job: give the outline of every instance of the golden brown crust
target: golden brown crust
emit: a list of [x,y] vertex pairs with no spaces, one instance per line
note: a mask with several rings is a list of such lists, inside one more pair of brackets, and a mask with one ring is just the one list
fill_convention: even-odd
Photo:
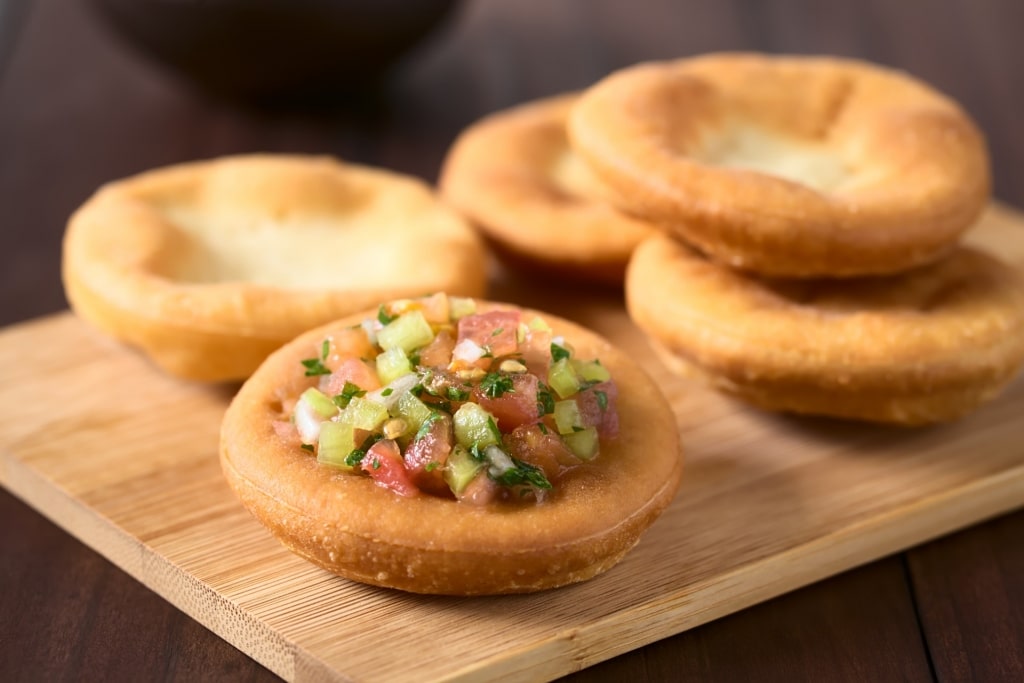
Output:
[[995,396],[1024,362],[1024,280],[1018,272],[975,249],[961,248],[940,262],[895,276],[834,281],[771,281],[716,266],[667,236],[656,236],[638,247],[627,275],[626,291],[628,311],[636,323],[680,362],[697,369],[716,386],[766,409],[916,425],[957,418]]
[[656,223],[722,263],[768,275],[795,277],[829,277],[892,273],[935,260],[948,252],[983,209],[990,192],[989,164],[983,138],[973,122],[954,102],[905,74],[850,60],[814,57],[770,57],[748,54],[721,54],[663,63],[642,64],[613,74],[584,93],[569,119],[569,135],[574,147],[617,197],[617,204]]
[[646,374],[625,355],[589,331],[546,314],[540,314],[585,357],[600,357],[618,386],[619,436],[605,443],[595,463],[580,466],[561,479],[552,494],[541,504],[497,504],[484,508],[428,495],[407,498],[375,485],[371,479],[319,465],[312,456],[277,439],[271,421],[281,417],[281,400],[305,387],[299,363],[329,330],[373,316],[371,311],[305,334],[273,354],[243,386],[225,416],[221,436],[221,462],[228,481],[247,508],[294,552],[335,573],[362,582],[420,593],[468,595],[533,592],[587,579],[614,566],[669,503],[678,486],[681,469],[678,432],[672,411]]
[[438,185],[444,199],[472,220],[493,243],[498,251],[518,267],[528,267],[562,277],[571,276],[598,282],[621,284],[631,250],[652,231],[646,223],[619,212],[607,203],[605,190],[569,146],[565,130],[567,116],[578,95],[569,94],[533,102],[489,116],[466,129],[455,142],[446,159]]
[[71,217],[65,238],[63,272],[67,295],[74,311],[103,330],[142,349],[169,373],[191,379],[221,380],[247,377],[268,353],[306,329],[385,300],[440,291],[479,297],[486,287],[484,251],[480,240],[463,220],[441,204],[425,184],[412,178],[320,157],[255,155],[184,164],[153,171],[104,186]]

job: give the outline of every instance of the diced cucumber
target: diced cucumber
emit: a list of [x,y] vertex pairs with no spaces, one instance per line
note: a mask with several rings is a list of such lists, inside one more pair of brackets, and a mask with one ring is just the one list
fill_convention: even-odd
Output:
[[591,460],[597,455],[599,446],[599,438],[596,428],[592,427],[588,427],[580,431],[576,431],[563,435],[563,440],[572,452],[578,457],[584,460]]
[[554,417],[558,431],[562,435],[575,432],[577,428],[581,426],[581,418],[578,405],[575,400],[563,400],[555,403],[554,408]]
[[398,378],[413,372],[413,367],[406,354],[402,349],[397,347],[385,351],[376,357],[376,370],[382,385],[388,385]]
[[368,431],[376,431],[390,416],[386,407],[377,402],[360,397],[353,397],[349,404],[340,416],[339,420],[350,424],[356,428]]
[[608,370],[596,360],[590,361],[581,361],[573,359],[571,362],[575,371],[584,381],[596,383],[604,382],[609,380],[611,376]]
[[529,324],[529,329],[537,331],[551,331],[550,326],[542,318],[538,317],[534,317]]
[[385,350],[399,348],[408,353],[429,343],[434,339],[434,333],[431,327],[420,310],[414,310],[402,315],[379,331],[377,335],[377,343]]
[[322,392],[312,387],[305,390],[300,397],[300,401],[305,401],[313,410],[318,415],[324,419],[329,419],[338,413],[338,408],[330,398]]
[[456,441],[464,448],[471,448],[475,445],[481,449],[491,445],[500,443],[501,436],[493,416],[481,406],[472,402],[467,402],[462,405],[453,416],[453,424]]
[[355,443],[355,431],[351,423],[343,422],[329,422],[322,423],[319,438],[317,459],[320,463],[348,470],[353,469],[345,463],[346,457],[359,446]]
[[431,409],[412,393],[407,391],[401,395],[395,405],[395,412],[396,416],[401,417],[408,423],[409,427],[408,431],[416,433],[422,425],[432,414]]
[[548,383],[563,400],[573,395],[579,391],[581,385],[569,358],[562,358],[551,365],[548,375]]
[[471,298],[450,296],[449,303],[450,316],[453,321],[457,321],[463,317],[476,313],[476,304],[475,300]]
[[478,474],[484,468],[485,464],[475,459],[466,449],[459,445],[455,445],[446,462],[444,472],[444,478],[453,493],[459,497],[466,487]]

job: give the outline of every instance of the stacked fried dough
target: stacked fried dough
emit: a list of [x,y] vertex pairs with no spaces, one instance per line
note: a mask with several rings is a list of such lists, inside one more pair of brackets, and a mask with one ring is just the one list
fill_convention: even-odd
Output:
[[[629,312],[674,368],[697,372],[719,388],[766,409],[904,424],[924,424],[957,418],[999,393],[1024,361],[1024,284],[1020,272],[958,242],[985,209],[990,193],[989,163],[982,134],[956,103],[906,74],[847,59],[722,54],[632,67],[613,74],[579,95],[499,114],[470,129],[453,149],[442,179],[442,193],[506,250],[550,266],[552,250],[529,245],[568,241],[585,246],[575,254],[584,261],[605,242],[625,245],[616,257],[629,262],[625,283]],[[583,211],[629,221],[630,232],[607,219],[599,230],[574,218]],[[547,133],[527,135],[529,123],[543,120]],[[520,138],[494,142],[503,130],[516,130]],[[515,195],[530,195],[530,215]]]

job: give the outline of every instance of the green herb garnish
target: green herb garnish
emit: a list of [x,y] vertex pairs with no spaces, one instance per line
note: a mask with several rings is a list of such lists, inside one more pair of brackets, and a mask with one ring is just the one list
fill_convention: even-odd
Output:
[[550,349],[553,362],[557,362],[563,359],[569,358],[571,354],[569,350],[556,343],[552,342],[550,346]]
[[599,407],[602,411],[606,411],[608,407],[608,398],[606,392],[597,389],[594,393]]
[[309,377],[314,376],[327,375],[331,374],[331,370],[327,368],[319,358],[301,359],[301,364],[306,368],[305,372],[305,376]]
[[381,396],[385,397],[389,396],[393,393],[394,389],[390,387],[387,387],[381,391]]
[[377,317],[378,321],[383,325],[387,325],[397,318],[399,316],[392,316],[388,314],[383,304],[379,306]]
[[514,458],[510,458],[515,466],[511,469],[507,470],[497,477],[492,477],[495,481],[503,486],[512,487],[523,485],[528,485],[540,489],[551,489],[552,486],[543,473],[538,467]]
[[505,328],[501,327],[497,327],[492,333],[491,336],[493,337],[497,336],[503,332]]
[[314,452],[314,446],[311,444],[305,444],[305,443],[300,446],[303,450],[310,452]]
[[554,412],[555,401],[550,389],[547,385],[540,383],[538,387],[537,395],[538,413],[540,417]]
[[539,428],[542,434],[546,435],[550,432],[544,423],[536,423]]
[[470,393],[469,391],[453,386],[448,386],[446,390],[447,398],[452,401],[464,401],[469,397]]
[[514,392],[512,377],[493,372],[484,376],[479,385],[484,394],[490,398],[498,398],[508,392]]
[[365,396],[366,392],[357,385],[348,381],[346,381],[341,393],[332,397],[332,401],[340,408],[344,408],[348,406],[352,398]]
[[441,419],[441,415],[433,411],[430,416],[425,419],[414,436],[413,441],[417,441],[425,437],[429,433],[434,422]]
[[424,469],[425,469],[426,472],[431,472],[436,469],[439,465],[440,464],[435,461],[430,461],[432,462],[427,463]]
[[353,449],[345,459],[345,464],[350,467],[355,467],[361,463],[362,459],[366,456],[366,452],[361,449]]

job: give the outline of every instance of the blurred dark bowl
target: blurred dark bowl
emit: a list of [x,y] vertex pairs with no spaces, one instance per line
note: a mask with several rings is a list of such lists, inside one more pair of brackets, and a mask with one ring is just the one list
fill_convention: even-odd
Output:
[[117,31],[142,51],[186,77],[205,90],[232,98],[273,101],[283,98],[345,99],[346,94],[373,86],[411,48],[442,22],[459,0],[92,0],[93,4]]

